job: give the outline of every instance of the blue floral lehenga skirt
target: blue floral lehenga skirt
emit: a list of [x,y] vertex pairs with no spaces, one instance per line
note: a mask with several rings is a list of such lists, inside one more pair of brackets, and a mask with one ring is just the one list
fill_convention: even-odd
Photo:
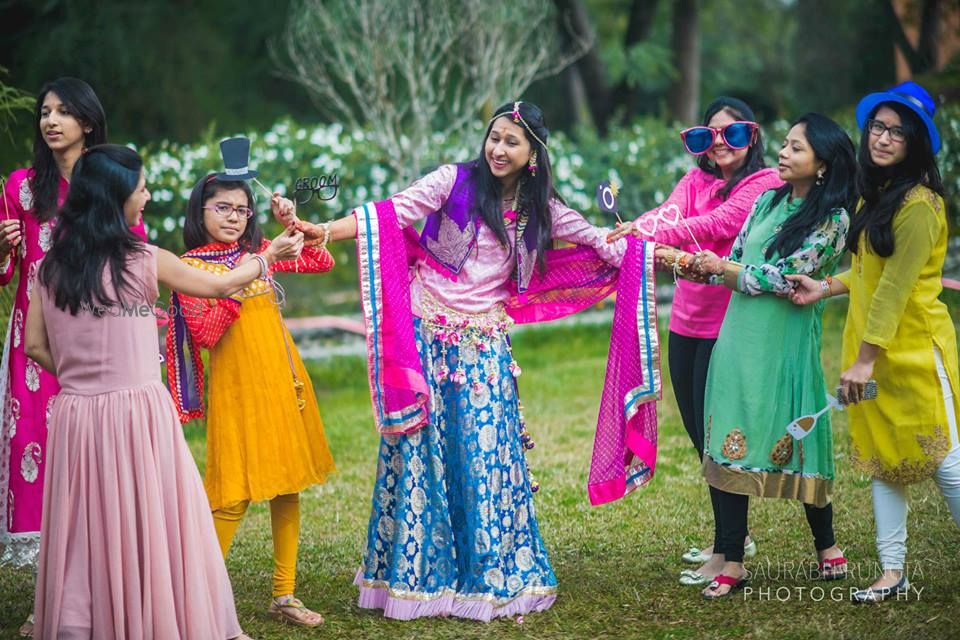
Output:
[[493,618],[545,610],[555,601],[557,582],[538,528],[532,496],[536,486],[529,477],[524,454],[529,437],[524,430],[515,377],[520,371],[513,359],[507,334],[511,322],[500,308],[487,314],[469,316],[444,309],[430,311],[424,304],[424,319],[415,319],[415,335],[424,373],[431,388],[429,424],[413,434],[381,437],[364,560],[355,581],[360,588],[359,607],[383,609],[386,618],[409,619],[427,616],[452,616],[487,621]]

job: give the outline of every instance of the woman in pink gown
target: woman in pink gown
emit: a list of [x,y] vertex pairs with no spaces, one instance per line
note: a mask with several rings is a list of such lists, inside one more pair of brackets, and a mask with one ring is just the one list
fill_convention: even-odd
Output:
[[[53,397],[60,391],[57,380],[24,354],[23,339],[24,324],[40,261],[51,246],[52,232],[57,222],[57,210],[66,197],[73,168],[83,149],[106,141],[106,124],[104,111],[95,93],[87,83],[74,78],[60,78],[45,85],[39,92],[35,109],[36,127],[32,167],[14,170],[6,183],[0,204],[0,286],[10,284],[19,265],[19,278],[7,328],[0,371],[0,393],[3,415],[0,425],[0,564],[35,567],[39,544],[47,429]],[[31,635],[32,618],[28,618],[20,635]],[[134,230],[145,239],[142,222]]]
[[227,297],[266,272],[272,261],[297,257],[303,238],[291,229],[275,240],[265,251],[223,277],[186,266],[173,253],[146,244],[127,227],[139,220],[148,197],[139,156],[127,147],[104,145],[89,149],[76,164],[73,183],[36,284],[40,303],[30,306],[25,335],[27,355],[59,379],[61,389],[51,406],[43,511],[44,526],[41,532],[33,637],[67,639],[221,639],[242,637],[203,485],[181,431],[174,404],[161,379],[154,309],[159,283],[197,297]]

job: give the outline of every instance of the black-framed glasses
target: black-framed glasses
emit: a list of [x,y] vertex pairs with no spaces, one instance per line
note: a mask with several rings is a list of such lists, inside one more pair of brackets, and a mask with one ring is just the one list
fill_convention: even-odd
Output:
[[202,207],[206,210],[211,210],[221,217],[227,218],[234,211],[241,217],[248,219],[254,215],[254,211],[250,208],[245,206],[236,207],[227,203],[220,202],[210,206]]
[[880,138],[885,132],[889,132],[889,137],[891,141],[898,143],[904,143],[906,136],[904,129],[900,126],[896,125],[892,126],[888,126],[881,121],[874,119],[869,119],[866,123],[866,127],[869,133]]

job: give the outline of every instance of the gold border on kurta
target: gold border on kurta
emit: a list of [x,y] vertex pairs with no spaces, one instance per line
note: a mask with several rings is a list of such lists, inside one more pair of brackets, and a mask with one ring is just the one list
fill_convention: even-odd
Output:
[[729,493],[762,497],[793,499],[822,508],[829,504],[833,481],[825,478],[798,474],[772,471],[755,471],[734,468],[714,462],[709,456],[705,454],[703,464],[703,476],[711,486]]

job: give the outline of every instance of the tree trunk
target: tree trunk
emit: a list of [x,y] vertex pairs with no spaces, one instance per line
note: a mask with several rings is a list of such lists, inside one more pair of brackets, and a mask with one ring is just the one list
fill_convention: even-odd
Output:
[[[571,71],[565,75],[568,85],[566,90],[569,96],[585,95],[593,120],[601,135],[605,135],[611,113],[613,112],[612,93],[606,68],[599,54],[599,46],[594,38],[594,44],[576,63],[576,73]],[[561,23],[567,25],[566,29],[560,29],[565,35],[568,29],[576,37],[583,39],[593,39],[593,27],[582,0],[554,0]]]
[[678,121],[687,123],[696,121],[699,110],[700,63],[699,14],[699,0],[675,0],[674,4],[672,24],[672,47],[678,76],[669,94],[670,116]]
[[[633,46],[642,42],[648,38],[652,30],[659,2],[658,0],[634,0],[631,6],[627,29],[624,41],[624,48],[627,53]],[[614,92],[613,103],[615,107],[621,109],[624,119],[628,120],[638,113],[643,98],[647,97],[642,87],[631,88],[625,79],[619,82]]]
[[[944,24],[944,18],[947,8],[941,0],[923,0],[918,16],[914,4],[890,0],[885,4],[895,22],[895,43],[914,76],[939,68],[939,46]],[[917,17],[919,26],[911,25],[913,34],[908,34],[907,23],[913,22]]]

